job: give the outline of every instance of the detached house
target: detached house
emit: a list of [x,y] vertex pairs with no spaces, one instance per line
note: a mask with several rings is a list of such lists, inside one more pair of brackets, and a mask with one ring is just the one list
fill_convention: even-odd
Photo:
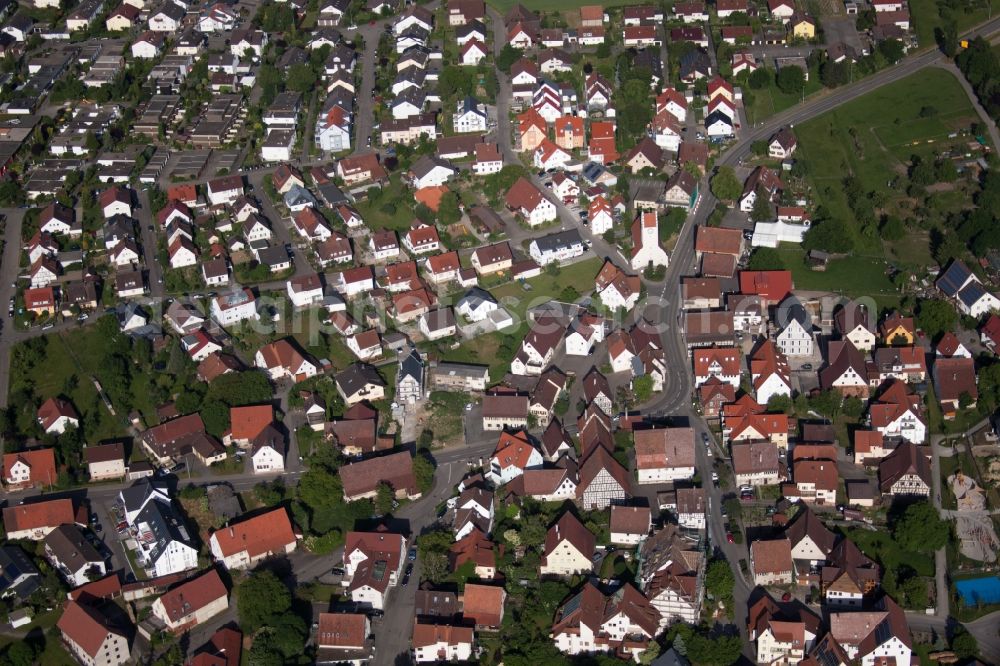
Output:
[[693,478],[695,471],[695,439],[694,430],[688,427],[635,430],[633,434],[637,476],[639,484],[655,484]]
[[209,538],[210,549],[214,558],[228,569],[242,569],[249,568],[272,555],[287,554],[295,550],[297,542],[285,508],[277,508],[264,513],[232,524],[214,531]]
[[566,512],[548,530],[544,545],[540,569],[540,575],[568,576],[591,571],[593,567],[592,558],[596,544],[596,538],[572,513]]
[[882,493],[895,496],[907,496],[928,497],[931,491],[932,475],[929,459],[930,452],[923,447],[907,442],[903,442],[879,463],[879,486]]
[[541,454],[530,442],[526,433],[522,431],[501,433],[496,447],[489,460],[489,470],[487,474],[495,483],[500,484],[508,483],[528,470],[541,468],[544,462]]

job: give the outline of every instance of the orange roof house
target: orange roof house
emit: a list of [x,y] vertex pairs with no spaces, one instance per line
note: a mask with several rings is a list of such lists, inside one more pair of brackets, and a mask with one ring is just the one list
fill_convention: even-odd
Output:
[[23,488],[35,486],[50,486],[56,483],[57,475],[53,448],[41,448],[13,453],[3,454],[3,481],[9,488]]
[[414,193],[414,197],[417,203],[423,204],[436,213],[438,212],[443,195],[450,191],[445,185],[439,186],[431,186],[418,189]]
[[293,552],[297,542],[286,510],[280,507],[214,531],[209,538],[212,555],[229,569],[247,567],[273,554]]
[[230,412],[231,427],[229,432],[231,441],[239,443],[248,442],[255,438],[269,425],[274,421],[274,412],[272,404],[265,405],[255,405],[235,407],[231,407]]
[[585,135],[584,120],[577,116],[564,115],[556,120],[554,125],[555,135],[555,143],[560,147],[569,150],[581,148],[584,146]]

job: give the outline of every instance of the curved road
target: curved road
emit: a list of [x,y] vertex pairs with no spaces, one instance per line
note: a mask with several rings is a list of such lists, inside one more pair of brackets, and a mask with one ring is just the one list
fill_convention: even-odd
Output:
[[[736,166],[749,156],[753,142],[769,139],[780,128],[804,122],[880,88],[911,75],[926,67],[947,60],[939,50],[930,50],[906,58],[899,63],[852,84],[823,92],[799,105],[773,116],[757,126],[744,129],[739,139],[725,150],[715,162],[716,166]],[[660,323],[665,334],[664,343],[669,373],[663,392],[646,409],[664,415],[690,411],[690,392],[689,359],[679,329],[680,304],[678,294],[664,294],[663,301],[649,303],[646,307],[651,309],[648,320]],[[680,233],[666,276],[666,284],[679,287],[681,276],[694,274],[694,228],[705,223],[718,201],[711,193],[707,175],[699,184],[700,195],[698,208],[686,221]],[[963,35],[968,37],[987,36],[1000,30],[1000,18],[994,19]],[[992,134],[996,132],[995,123],[988,123]]]

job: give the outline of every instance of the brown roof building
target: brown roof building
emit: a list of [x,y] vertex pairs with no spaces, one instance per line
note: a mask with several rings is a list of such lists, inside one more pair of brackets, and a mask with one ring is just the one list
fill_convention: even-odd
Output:
[[413,499],[420,496],[413,470],[413,460],[409,452],[404,451],[362,461],[340,467],[339,473],[342,480],[345,502],[375,496],[381,483],[387,483],[395,492],[396,497]]

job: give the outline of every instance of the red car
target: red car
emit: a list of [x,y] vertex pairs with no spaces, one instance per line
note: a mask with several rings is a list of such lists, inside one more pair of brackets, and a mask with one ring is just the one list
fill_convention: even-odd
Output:
[[726,534],[726,538],[729,544],[734,544],[734,537],[732,533],[731,532],[727,532]]

